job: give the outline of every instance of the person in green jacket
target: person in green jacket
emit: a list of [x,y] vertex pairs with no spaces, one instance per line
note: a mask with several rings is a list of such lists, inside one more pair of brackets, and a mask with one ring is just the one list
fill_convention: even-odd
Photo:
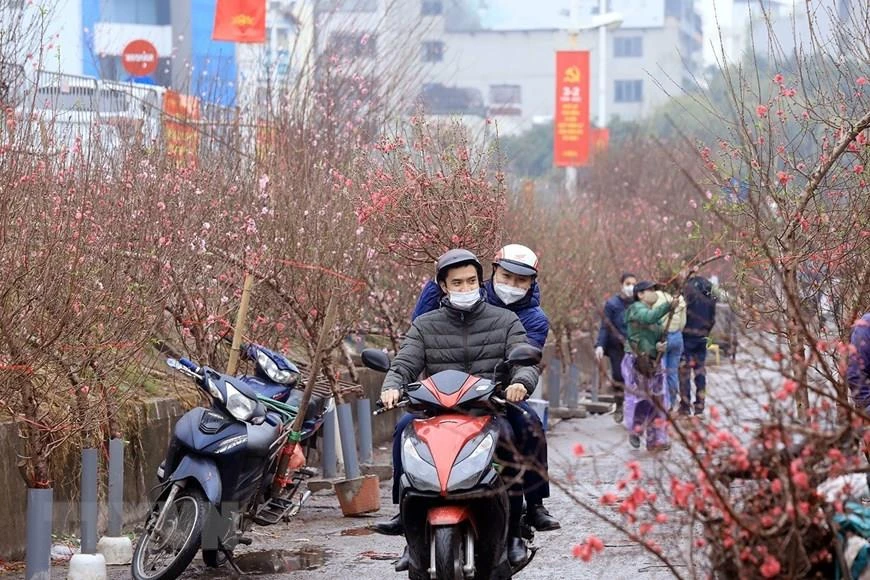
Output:
[[663,302],[658,305],[657,285],[649,281],[640,281],[634,287],[635,302],[624,312],[627,332],[626,353],[621,365],[626,387],[624,410],[624,424],[629,431],[629,441],[633,448],[640,448],[640,436],[645,434],[648,451],[670,449],[667,432],[667,396],[665,384],[666,371],[658,354],[666,349],[662,319],[669,311],[672,303]]

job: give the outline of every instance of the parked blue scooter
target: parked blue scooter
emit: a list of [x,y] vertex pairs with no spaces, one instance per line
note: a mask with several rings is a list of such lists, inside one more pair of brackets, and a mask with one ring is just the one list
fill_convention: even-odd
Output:
[[[279,461],[288,442],[289,428],[296,415],[301,392],[293,387],[298,383],[299,369],[283,356],[259,345],[249,345],[244,348],[245,356],[255,363],[255,375],[234,377],[183,359],[167,359],[169,367],[192,378],[213,400],[210,408],[197,407],[189,411],[178,420],[164,461],[158,469],[158,496],[149,514],[133,555],[132,573],[134,580],[171,580],[181,575],[201,547],[206,566],[218,566],[227,561],[234,567],[232,551],[239,544],[251,544],[251,539],[244,536],[252,524],[269,525],[295,515],[311,494],[307,490],[296,502],[294,498],[302,483],[315,472],[306,468],[295,470],[287,485],[274,485]],[[313,397],[305,413],[301,439],[310,443],[333,404],[332,398]]]

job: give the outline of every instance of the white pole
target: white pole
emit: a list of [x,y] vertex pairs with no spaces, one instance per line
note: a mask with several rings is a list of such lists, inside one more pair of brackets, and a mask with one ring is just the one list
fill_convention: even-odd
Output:
[[[599,26],[598,53],[599,51],[598,93],[598,123],[599,128],[606,127],[607,123],[606,108],[606,99],[607,95],[606,86],[607,35],[605,25]],[[606,12],[607,8],[607,0],[599,0],[599,16],[603,16]]]
[[[581,24],[581,0],[572,0],[570,7],[570,21],[569,42],[571,50],[577,50],[577,42]],[[577,167],[566,167],[565,172],[565,190],[568,195],[572,195],[576,188],[577,178]]]

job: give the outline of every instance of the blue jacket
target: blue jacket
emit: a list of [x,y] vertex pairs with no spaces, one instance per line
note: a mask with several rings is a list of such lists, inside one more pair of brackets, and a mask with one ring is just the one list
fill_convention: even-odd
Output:
[[870,408],[870,311],[855,323],[851,339],[851,343],[857,351],[850,356],[846,375],[851,395],[856,406],[862,409]]
[[607,300],[604,306],[604,311],[595,345],[597,347],[601,347],[607,350],[614,350],[623,348],[627,334],[627,329],[624,314],[626,309],[634,300],[624,298],[621,294],[616,294]]
[[[513,311],[517,315],[526,331],[527,339],[530,344],[539,348],[543,348],[549,331],[549,320],[540,305],[540,289],[537,282],[533,282],[531,290],[524,298],[510,305],[505,305],[496,294],[491,280],[486,282],[484,286],[486,301],[490,304]],[[439,285],[431,279],[424,287],[412,313],[412,321],[422,314],[440,308],[443,293]]]

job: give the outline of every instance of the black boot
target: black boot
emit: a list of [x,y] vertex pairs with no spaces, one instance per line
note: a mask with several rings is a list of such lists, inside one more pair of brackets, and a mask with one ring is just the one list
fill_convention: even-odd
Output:
[[395,572],[403,572],[409,570],[409,549],[407,544],[404,549],[403,553],[399,559],[395,563]]
[[554,518],[542,504],[528,505],[527,510],[527,522],[538,531],[553,531],[561,528],[559,521]]
[[622,423],[624,418],[623,404],[624,404],[623,398],[620,396],[615,397],[615,409],[613,414],[613,418],[616,423]]
[[404,532],[400,513],[398,513],[389,520],[376,523],[371,526],[371,529],[377,533],[392,536],[403,535]]
[[516,567],[523,563],[528,558],[528,552],[526,543],[521,537],[513,536],[508,539],[507,551],[509,563],[512,567]]

